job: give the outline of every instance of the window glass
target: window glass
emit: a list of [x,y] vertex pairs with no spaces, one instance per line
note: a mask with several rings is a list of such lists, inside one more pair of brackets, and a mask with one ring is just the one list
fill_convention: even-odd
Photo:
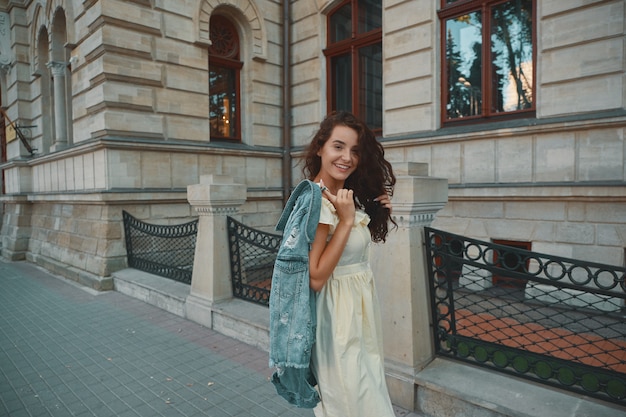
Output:
[[352,96],[351,92],[352,80],[352,71],[351,58],[349,54],[347,54],[331,58],[331,66],[333,70],[332,77],[333,82],[334,110],[353,111],[352,106]]
[[442,1],[442,9],[438,12],[442,22],[442,46],[445,50],[442,54],[443,113],[442,117],[443,121],[460,121],[466,119],[485,119],[493,117],[503,117],[526,116],[535,110],[534,97],[534,78],[535,64],[534,60],[535,40],[533,21],[535,0],[465,0],[463,1]]
[[360,105],[359,114],[370,127],[382,127],[382,48],[381,44],[376,44],[359,49],[359,68],[361,72],[359,88],[359,103]]
[[446,108],[448,118],[457,118],[481,114],[482,98],[482,79],[481,75],[482,67],[482,36],[481,13],[475,12],[446,21],[446,30],[447,34],[446,47],[447,72],[448,76],[448,100]]
[[532,1],[520,1],[503,3],[492,8],[491,23],[491,49],[493,78],[492,79],[492,92],[494,96],[492,102],[492,109],[496,112],[506,112],[526,109],[531,107],[533,99],[533,65],[532,22],[530,14]]
[[358,19],[359,23],[358,28],[358,33],[365,33],[378,28],[382,28],[382,5],[380,0],[358,0]]
[[242,63],[239,59],[239,38],[235,27],[225,16],[215,15],[210,18],[210,35],[211,45],[209,49],[209,101],[210,135],[212,139],[221,139],[240,140],[239,89],[239,80]]
[[209,77],[211,89],[209,108],[210,116],[210,133],[211,137],[219,137],[230,138],[238,136],[236,130],[237,122],[236,95],[235,70],[232,69],[209,65]]
[[330,30],[330,42],[336,42],[351,38],[352,21],[351,5],[348,3],[340,8],[330,16],[329,22]]
[[350,111],[363,120],[377,133],[382,133],[382,67],[382,0],[344,0],[328,15],[329,35],[329,43],[324,53],[328,61],[328,80],[329,86],[328,111],[341,110]]

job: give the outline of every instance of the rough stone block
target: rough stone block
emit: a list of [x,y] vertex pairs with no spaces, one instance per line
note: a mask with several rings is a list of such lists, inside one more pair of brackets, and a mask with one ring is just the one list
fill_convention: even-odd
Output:
[[[406,80],[388,85],[385,88],[384,103],[385,101],[385,109],[390,111],[428,104],[432,104],[433,98],[432,81],[429,76],[428,78],[422,78]],[[406,71],[403,66],[404,64],[395,65],[394,63],[389,63],[388,67],[397,67],[406,79]],[[412,91],[414,94],[406,94],[406,91]],[[402,126],[406,129],[406,125]],[[397,75],[400,76],[399,72]]]
[[600,4],[596,6],[576,9],[572,7],[572,2],[561,4],[573,8],[569,12],[550,17],[545,16],[542,22],[542,45],[544,49],[554,49],[565,45],[580,44],[589,40],[620,36],[624,29],[624,6],[623,2]]
[[155,60],[158,62],[183,65],[182,66],[206,70],[208,59],[208,50],[193,44],[184,43],[173,39],[155,38]]
[[566,82],[554,84],[545,84],[541,86],[542,105],[538,109],[538,117],[542,118],[559,115],[580,113],[613,109],[624,107],[624,102],[621,94],[615,94],[616,91],[622,91],[624,87],[624,81],[621,74],[606,74],[601,77],[582,78]]
[[573,181],[575,178],[575,162],[576,154],[575,150],[576,146],[576,141],[573,133],[560,133],[556,134],[544,135],[536,144],[535,180],[544,182],[565,181]]
[[465,183],[494,183],[496,175],[495,172],[496,166],[495,149],[495,145],[494,141],[474,141],[463,144],[463,178]]
[[[432,74],[432,68],[434,56],[432,50],[424,50],[390,59],[384,62],[384,80],[387,89],[395,84],[419,81],[415,78],[425,78],[430,81]],[[405,96],[419,95],[421,91],[414,88],[405,90],[402,94],[394,94],[393,97],[397,99],[401,99]],[[423,89],[431,90],[431,86],[427,84],[422,85],[420,82],[419,87]],[[407,91],[411,91],[411,94],[406,94]]]
[[579,181],[619,181],[624,180],[625,165],[624,158],[624,131],[621,127],[617,129],[602,129],[586,131],[579,134],[578,164],[577,169]]
[[[386,34],[384,38],[383,52],[386,59],[422,50],[431,49],[435,41],[433,23],[431,20],[417,25],[412,24],[405,27],[397,27],[396,30],[392,30],[391,26],[397,23],[391,21],[389,25],[384,25]],[[385,22],[387,22],[388,15],[384,13]],[[425,68],[427,63],[423,62],[420,66]]]
[[158,112],[183,115],[191,117],[193,116],[205,118],[209,114],[208,101],[205,94],[167,89],[160,89],[156,91],[156,109]]
[[512,183],[527,182],[531,182],[533,177],[533,142],[532,137],[522,137],[516,136],[510,139],[498,139],[496,149],[496,161],[497,165],[496,172],[496,178],[498,182],[504,183],[508,182]]
[[596,237],[594,225],[582,223],[558,223],[556,226],[555,241],[562,243],[583,244],[591,244],[595,243]]

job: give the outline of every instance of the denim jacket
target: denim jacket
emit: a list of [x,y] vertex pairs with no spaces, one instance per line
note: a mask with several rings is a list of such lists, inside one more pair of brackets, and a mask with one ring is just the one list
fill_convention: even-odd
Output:
[[270,299],[270,349],[269,366],[277,368],[271,379],[279,394],[292,404],[304,408],[313,408],[320,400],[318,392],[314,387],[317,383],[310,367],[311,351],[315,341],[316,325],[316,307],[315,292],[309,287],[309,251],[315,236],[320,216],[321,202],[321,191],[319,185],[309,180],[304,180],[298,184],[290,196],[275,229],[284,233],[274,266]]

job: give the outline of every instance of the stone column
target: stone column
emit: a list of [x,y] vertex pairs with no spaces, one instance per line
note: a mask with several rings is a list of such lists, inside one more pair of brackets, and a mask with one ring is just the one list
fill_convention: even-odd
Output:
[[229,242],[227,232],[227,216],[234,214],[237,210],[246,200],[247,187],[243,184],[235,184],[232,177],[219,175],[205,175],[200,177],[200,184],[187,186],[187,199],[199,216],[199,221],[190,294],[186,301],[186,315],[190,320],[212,328],[212,319],[211,308],[215,303],[232,298],[232,290],[230,270]]
[[65,62],[51,61],[47,63],[47,67],[50,68],[53,77],[54,97],[54,108],[55,134],[54,143],[50,151],[57,151],[68,147],[66,100],[66,87],[65,83],[67,63]]
[[420,163],[393,164],[394,172],[398,179],[392,200],[393,206],[393,217],[398,225],[398,229],[392,230],[384,244],[374,244],[372,252],[372,264],[381,306],[381,313],[383,325],[385,360],[388,387],[393,403],[413,411],[416,404],[415,375],[434,359],[434,339],[432,333],[427,271],[424,249],[424,226],[430,226],[436,214],[448,201],[448,184],[446,179],[428,177],[428,165]]

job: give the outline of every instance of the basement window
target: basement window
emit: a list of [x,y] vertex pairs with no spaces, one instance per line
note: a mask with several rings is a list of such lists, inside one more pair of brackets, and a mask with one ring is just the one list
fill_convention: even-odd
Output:
[[[524,260],[520,258],[516,252],[499,251],[495,251],[493,261],[496,266],[514,272],[524,273],[528,271],[529,263],[528,259]],[[524,289],[526,285],[527,280],[512,277],[505,274],[498,274],[494,273],[492,279],[493,284],[497,286],[509,288],[517,288]],[[501,240],[493,239],[492,242],[496,244],[531,251],[531,242],[516,241],[510,240]]]

